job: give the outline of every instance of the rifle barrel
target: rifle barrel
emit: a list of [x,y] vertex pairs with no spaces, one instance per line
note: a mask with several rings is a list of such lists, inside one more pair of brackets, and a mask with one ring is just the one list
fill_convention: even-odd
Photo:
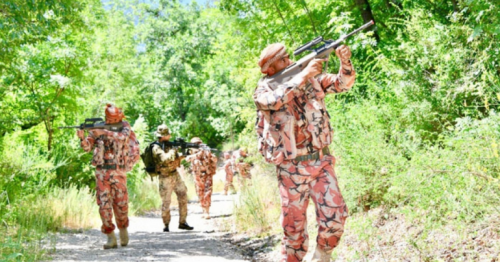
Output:
[[345,38],[349,37],[365,29],[374,24],[374,22],[372,19],[371,21],[365,24],[352,32],[345,36]]
[[77,128],[81,128],[81,126],[64,126],[63,127],[59,127],[57,128],[62,129]]

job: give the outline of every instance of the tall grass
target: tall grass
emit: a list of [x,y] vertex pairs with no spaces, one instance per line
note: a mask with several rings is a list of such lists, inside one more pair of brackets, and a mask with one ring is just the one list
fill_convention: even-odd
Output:
[[247,186],[241,189],[239,199],[235,204],[234,211],[236,227],[239,232],[248,232],[259,235],[266,233],[274,234],[280,231],[279,220],[281,209],[277,181],[275,176],[270,176],[269,165],[266,170],[257,165],[256,168],[252,169],[252,186]]
[[159,193],[159,187],[158,178],[154,178],[152,181],[149,176],[141,179],[136,180],[135,184],[129,187],[129,209],[130,215],[137,214],[142,214],[146,212],[161,209],[162,202]]
[[53,188],[49,195],[47,196],[46,200],[52,211],[52,216],[61,219],[60,225],[65,228],[74,229],[83,229],[92,228],[100,225],[101,221],[98,212],[98,207],[96,203],[96,199],[95,192],[91,191],[87,186],[79,189],[73,185],[68,188],[63,189],[59,188]]
[[94,227],[100,223],[97,207],[95,203],[95,195],[87,188],[78,189],[74,186],[65,189],[57,188],[50,189],[47,194],[43,195],[33,196],[17,202],[16,205],[10,205],[5,209],[7,212],[1,214],[0,218],[2,223],[0,230],[0,259],[8,261],[34,261],[42,259],[46,252],[46,248],[54,245],[54,238],[47,238],[47,233],[61,230],[72,229],[85,229]]

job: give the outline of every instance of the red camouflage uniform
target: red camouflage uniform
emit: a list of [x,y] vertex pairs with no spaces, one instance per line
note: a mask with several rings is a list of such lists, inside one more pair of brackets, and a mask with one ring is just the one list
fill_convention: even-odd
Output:
[[212,192],[213,176],[216,172],[217,157],[213,154],[207,151],[203,150],[197,150],[199,151],[192,150],[197,153],[195,153],[187,157],[186,160],[192,163],[192,169],[195,176],[195,181],[197,192],[198,197],[202,208],[209,208],[211,205],[211,198]]
[[234,160],[234,164],[237,171],[239,175],[238,177],[238,181],[241,187],[247,186],[246,185],[248,179],[248,184],[251,185],[251,175],[250,170],[251,166],[249,163],[245,162],[246,157],[248,156],[242,154],[240,150],[234,152],[233,156]]
[[96,192],[97,202],[102,223],[101,231],[106,235],[114,231],[115,227],[112,221],[114,211],[116,223],[118,228],[127,228],[129,224],[128,213],[128,193],[127,189],[126,164],[134,161],[128,159],[129,145],[129,138],[134,135],[128,122],[123,121],[124,129],[120,132],[114,132],[105,130],[107,135],[95,136],[93,132],[89,130],[89,135],[81,141],[81,146],[86,152],[90,152],[93,148],[93,156],[92,165],[96,166]]
[[230,188],[232,192],[235,192],[235,189],[233,184],[234,170],[233,172],[234,164],[234,160],[228,155],[224,162],[224,167],[223,165],[226,174],[224,188],[224,192],[226,195],[228,191]]
[[[337,245],[343,232],[344,224],[348,214],[348,210],[339,189],[334,169],[335,160],[334,156],[320,154],[321,159],[298,162],[294,160],[297,156],[305,155],[320,151],[331,144],[332,130],[330,124],[330,117],[326,109],[324,98],[326,93],[338,93],[349,90],[354,83],[355,74],[350,61],[342,64],[339,74],[335,75],[331,74],[322,75],[310,81],[306,86],[290,81],[273,89],[268,83],[268,78],[264,77],[260,80],[254,94],[253,98],[259,112],[259,120],[256,127],[259,138],[259,150],[268,161],[277,165],[277,173],[282,204],[281,220],[284,233],[282,241],[282,261],[302,261],[308,249],[308,234],[306,228],[306,212],[310,196],[315,204],[318,227],[317,246],[329,254]],[[321,85],[327,77],[333,84],[329,86]]]

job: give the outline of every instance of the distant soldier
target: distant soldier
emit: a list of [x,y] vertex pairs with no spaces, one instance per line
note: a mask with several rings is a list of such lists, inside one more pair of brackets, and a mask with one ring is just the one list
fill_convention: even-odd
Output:
[[[192,154],[187,157],[186,160],[192,163],[192,170],[194,174],[195,178],[195,182],[197,193],[201,206],[203,210],[203,218],[210,219],[209,211],[211,204],[212,187],[213,181],[213,176],[216,172],[217,157],[208,150],[200,149],[191,149]],[[197,137],[191,138],[191,143],[202,144],[202,140]]]
[[233,153],[234,163],[235,167],[239,175],[238,180],[241,187],[245,187],[246,183],[248,179],[248,185],[251,185],[251,175],[250,170],[251,166],[252,165],[247,162],[247,155],[246,150],[242,149],[238,150],[237,150]]
[[234,168],[234,162],[229,152],[225,152],[224,155],[224,168],[226,175],[225,179],[224,191],[224,195],[227,195],[228,191],[228,189],[231,189],[231,194],[235,194],[237,192],[236,191],[233,184]]
[[186,223],[187,211],[187,187],[177,171],[178,168],[183,157],[176,149],[168,146],[165,142],[168,142],[171,137],[170,131],[166,125],[159,125],[155,134],[158,138],[159,145],[155,144],[152,149],[157,171],[159,172],[159,190],[162,201],[162,216],[165,227],[163,231],[165,232],[169,232],[169,225],[171,218],[170,211],[171,197],[173,191],[177,196],[179,208],[179,229],[192,230],[193,228]]
[[114,212],[116,224],[120,232],[120,240],[121,246],[127,246],[129,241],[127,227],[129,226],[128,209],[128,197],[126,172],[130,170],[138,159],[138,154],[131,155],[129,140],[135,140],[135,136],[129,123],[123,120],[125,116],[120,108],[107,104],[105,111],[106,121],[107,124],[114,124],[122,122],[123,126],[122,131],[118,132],[109,131],[104,129],[91,129],[87,137],[84,136],[84,130],[77,130],[77,135],[81,141],[81,146],[85,152],[90,152],[93,148],[93,158],[92,163],[96,168],[95,174],[96,178],[96,190],[97,202],[102,223],[101,231],[108,236],[107,243],[103,245],[103,249],[117,248],[117,240],[114,232],[115,226],[112,221]]

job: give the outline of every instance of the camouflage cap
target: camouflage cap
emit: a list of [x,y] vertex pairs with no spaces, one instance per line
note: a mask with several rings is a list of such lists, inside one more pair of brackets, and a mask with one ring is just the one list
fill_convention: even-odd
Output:
[[155,133],[156,137],[161,137],[170,135],[170,132],[168,127],[164,124],[161,125],[157,127],[157,131]]
[[105,112],[106,120],[113,123],[122,121],[125,117],[125,116],[122,109],[114,106],[114,105],[109,103],[106,105]]
[[283,44],[279,43],[275,43],[268,46],[263,50],[262,50],[258,64],[261,68],[261,72],[266,75],[270,66],[275,62],[281,58],[286,54],[286,48]]
[[198,137],[194,137],[189,141],[192,143],[202,143],[202,140]]

